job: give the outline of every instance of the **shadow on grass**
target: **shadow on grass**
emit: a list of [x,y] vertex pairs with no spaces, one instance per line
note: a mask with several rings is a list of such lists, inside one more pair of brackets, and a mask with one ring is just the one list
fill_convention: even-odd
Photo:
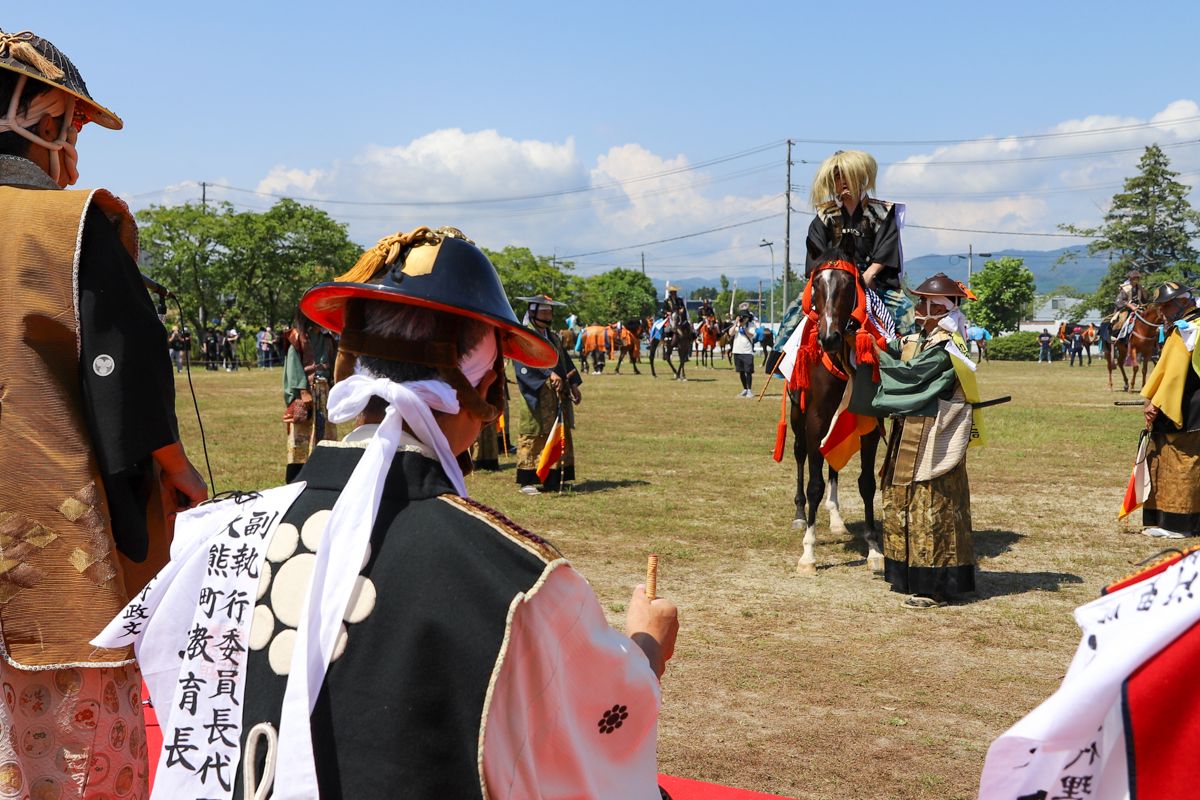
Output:
[[1040,591],[1057,592],[1063,586],[1069,584],[1083,584],[1083,578],[1075,574],[1060,572],[1006,572],[978,571],[976,581],[976,594],[964,596],[961,601],[966,604],[994,598],[1021,594],[1032,591]]
[[993,558],[1011,550],[1013,545],[1025,536],[1010,530],[992,529],[973,531],[972,536],[977,556],[981,558]]
[[607,491],[634,486],[641,486],[650,485],[648,481],[637,479],[603,480],[594,480],[588,479],[573,484],[573,491],[577,493],[594,493]]

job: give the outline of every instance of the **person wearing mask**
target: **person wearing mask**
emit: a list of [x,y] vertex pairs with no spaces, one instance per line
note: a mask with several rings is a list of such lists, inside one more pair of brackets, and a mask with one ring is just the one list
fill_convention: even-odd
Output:
[[125,204],[105,190],[68,190],[78,179],[79,138],[90,123],[118,131],[122,120],[93,99],[78,69],[60,49],[31,31],[0,32],[0,289],[5,311],[0,321],[0,411],[0,536],[4,543],[4,579],[0,584],[0,680],[10,701],[0,705],[0,788],[9,797],[89,798],[145,795],[147,770],[139,672],[129,646],[97,647],[90,642],[166,560],[174,514],[207,498],[207,487],[189,461],[178,433],[167,336],[139,272],[136,225]]

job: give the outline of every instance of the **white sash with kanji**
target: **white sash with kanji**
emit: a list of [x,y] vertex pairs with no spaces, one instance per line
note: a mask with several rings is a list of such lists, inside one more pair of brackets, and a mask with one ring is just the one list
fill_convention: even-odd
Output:
[[163,744],[151,797],[175,800],[224,800],[232,796],[239,759],[246,660],[250,631],[262,562],[276,527],[306,485],[300,482],[195,508],[177,516],[170,562],[91,643],[112,649],[133,645],[161,725]]

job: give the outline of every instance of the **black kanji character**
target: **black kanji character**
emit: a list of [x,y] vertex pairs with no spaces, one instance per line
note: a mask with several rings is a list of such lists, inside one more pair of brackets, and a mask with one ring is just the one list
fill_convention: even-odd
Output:
[[1092,742],[1089,747],[1081,749],[1079,753],[1073,760],[1065,765],[1064,769],[1069,769],[1085,755],[1087,755],[1089,759],[1087,763],[1090,767],[1099,757],[1098,747],[1096,742]]
[[187,657],[193,660],[200,657],[211,663],[215,663],[212,657],[210,657],[207,651],[207,647],[212,638],[211,634],[203,627],[198,623],[189,633],[189,641],[186,649]]
[[236,665],[238,662],[237,653],[245,652],[245,648],[241,644],[239,640],[239,631],[235,629],[227,632],[223,635],[217,649],[222,653],[223,660],[231,662]]
[[187,752],[198,750],[198,746],[190,744],[189,739],[194,729],[190,727],[178,727],[173,732],[172,743],[164,745],[168,755],[166,765],[169,768],[177,764],[181,764],[187,769],[194,772],[197,768],[186,759]]
[[231,591],[222,608],[226,615],[227,619],[232,620],[236,619],[238,623],[242,622],[245,608],[249,605],[248,593],[244,591]]
[[227,708],[213,708],[212,722],[203,726],[208,732],[208,744],[214,744],[219,740],[226,746],[235,748],[239,745],[236,735],[232,741],[224,733],[229,730],[238,730],[238,723],[230,721],[232,710]]
[[278,510],[272,514],[262,511],[256,511],[251,514],[251,519],[245,524],[244,533],[246,536],[257,535],[263,539],[269,531],[272,524],[279,515]]
[[222,670],[218,669],[218,679],[215,693],[210,698],[216,698],[226,694],[230,699],[235,705],[240,705],[235,696],[237,685],[236,679],[238,676],[238,670]]
[[1092,794],[1091,787],[1092,775],[1084,776],[1064,776],[1060,780],[1064,794],[1052,796],[1051,800],[1078,800]]
[[[225,592],[205,586],[201,589],[198,601],[199,608],[205,613],[206,618],[211,620],[216,609],[217,604]],[[210,552],[210,563],[211,561],[211,550]]]
[[251,578],[255,579],[259,578],[259,573],[257,569],[254,565],[258,555],[258,550],[250,545],[242,544],[233,555],[232,568],[234,577],[244,573]]
[[231,785],[222,772],[230,764],[230,759],[219,751],[208,756],[203,764],[198,771],[196,771],[202,782],[207,783],[210,770],[215,773],[215,777],[223,789],[227,791],[231,789]]
[[231,554],[230,549],[224,544],[215,544],[209,549],[208,568],[208,574],[223,577],[228,577],[229,561]]
[[187,676],[179,681],[181,699],[178,708],[192,715],[196,713],[199,695],[201,688],[207,681],[196,676],[193,672],[189,671]]

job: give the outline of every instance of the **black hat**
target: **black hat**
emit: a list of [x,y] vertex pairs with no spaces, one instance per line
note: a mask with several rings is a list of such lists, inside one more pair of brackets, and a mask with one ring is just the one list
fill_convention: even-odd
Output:
[[483,252],[455,228],[444,227],[435,231],[422,226],[409,233],[386,237],[365,253],[354,267],[336,281],[315,286],[301,298],[301,311],[317,324],[335,333],[342,333],[346,323],[346,302],[354,298],[414,305],[489,322],[500,330],[502,354],[538,368],[554,366],[558,354],[545,339],[519,322],[511,308],[496,270]]
[[516,297],[515,299],[521,302],[527,303],[531,308],[535,306],[558,307],[565,307],[565,303],[555,301],[547,295],[542,295]]
[[967,298],[968,296],[960,284],[942,273],[937,273],[927,279],[916,288],[909,291],[913,294],[923,296],[942,296],[956,298]]
[[1181,296],[1189,294],[1194,290],[1187,286],[1174,281],[1167,281],[1157,287],[1154,297],[1151,301],[1152,304],[1161,304]]
[[[9,33],[0,30],[0,67],[59,89],[78,99],[77,109],[87,119],[109,129],[120,130],[123,126],[121,119],[92,98],[80,73],[71,60],[50,42],[28,31]],[[0,109],[0,113],[5,113],[8,109]]]

